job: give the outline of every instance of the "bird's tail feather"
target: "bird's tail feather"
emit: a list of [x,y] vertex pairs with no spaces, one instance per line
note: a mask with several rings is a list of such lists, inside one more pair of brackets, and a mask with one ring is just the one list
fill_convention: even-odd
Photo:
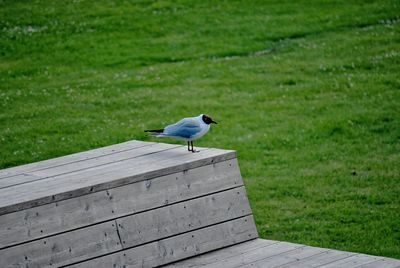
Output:
[[147,130],[143,131],[146,132],[153,136],[158,136],[163,134],[164,129],[159,129],[155,130]]

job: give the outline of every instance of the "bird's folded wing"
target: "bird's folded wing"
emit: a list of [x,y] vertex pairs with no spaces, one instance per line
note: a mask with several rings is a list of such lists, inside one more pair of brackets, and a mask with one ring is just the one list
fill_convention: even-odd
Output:
[[164,134],[170,136],[179,137],[190,138],[196,134],[201,130],[200,124],[196,119],[192,118],[185,118],[172,125],[167,126],[164,130]]

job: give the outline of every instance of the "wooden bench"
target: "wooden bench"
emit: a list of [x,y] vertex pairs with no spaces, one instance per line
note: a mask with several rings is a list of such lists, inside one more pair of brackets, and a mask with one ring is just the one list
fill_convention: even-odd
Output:
[[[206,265],[212,267],[236,267],[243,266],[268,267],[265,263],[286,264],[299,264],[311,256],[331,261],[349,260],[372,264],[382,262],[400,266],[397,260],[309,247],[297,244],[259,239],[240,173],[235,151],[206,148],[200,148],[200,153],[188,153],[185,146],[150,142],[130,141],[124,143],[44,161],[7,169],[0,171],[0,267],[153,267],[165,265],[172,267],[194,267]],[[272,256],[280,258],[274,261]]]

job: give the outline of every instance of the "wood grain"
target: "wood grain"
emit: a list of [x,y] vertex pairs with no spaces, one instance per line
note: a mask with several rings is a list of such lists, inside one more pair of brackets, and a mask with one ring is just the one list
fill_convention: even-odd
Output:
[[362,265],[361,267],[364,268],[399,268],[400,266],[400,260],[388,258],[384,258],[382,259],[377,261]]
[[83,260],[119,250],[122,248],[119,239],[116,229],[116,224],[114,220],[103,224],[96,225],[70,232],[57,235],[47,238],[41,239],[21,245],[0,250],[0,267],[56,267]]
[[211,264],[217,262],[223,261],[223,260],[231,258],[241,254],[246,254],[255,250],[265,247],[270,246],[274,244],[279,243],[279,241],[266,240],[262,239],[255,239],[241,243],[218,250],[214,251],[191,258],[186,259],[181,261],[170,264],[165,266],[165,268],[182,267],[206,267]]
[[85,170],[62,175],[38,181],[4,189],[0,189],[0,215],[37,206],[54,202],[95,192],[153,178],[178,172],[234,158],[236,155],[234,151],[215,149],[202,150],[200,153],[188,153],[186,147],[182,146],[180,147],[137,158],[92,168]]
[[102,257],[79,263],[70,267],[94,267],[98,268],[105,267],[154,267],[197,255],[231,245],[250,240],[257,236],[257,231],[256,231],[252,216],[248,216],[242,218],[212,226],[202,229],[168,238],[125,250]]
[[304,268],[313,267],[322,267],[324,268],[341,267],[388,268],[400,267],[400,260],[355,253],[346,252],[291,243],[260,239],[254,240],[234,245],[208,253],[183,260],[164,266],[166,268],[200,268],[225,267],[236,268],[234,267],[249,268],[290,267]]
[[254,262],[258,260],[270,257],[277,255],[297,249],[302,246],[298,244],[289,243],[285,242],[280,242],[275,244],[268,246],[258,248],[252,251],[249,251],[245,253],[240,253],[230,258],[223,259],[219,261],[211,263],[206,267],[212,268],[216,267],[217,268],[228,268],[240,267]]
[[327,268],[339,268],[344,267],[349,268],[353,268],[357,267],[383,259],[382,257],[379,257],[362,254],[356,254],[354,255],[344,259],[327,264],[322,267]]
[[92,168],[104,166],[129,159],[131,159],[153,153],[178,147],[177,145],[165,144],[151,144],[144,146],[136,147],[120,151],[114,151],[113,153],[87,158],[77,161],[51,166],[45,168],[28,171],[24,173],[0,179],[0,188],[18,187],[21,184],[34,182],[39,183],[40,180],[45,180],[57,179],[58,176],[72,173],[76,175],[76,172],[87,170]]
[[71,163],[82,161],[96,157],[122,151],[140,147],[145,146],[156,144],[152,142],[145,142],[134,140],[125,142],[95,149],[87,151],[72,154],[55,158],[45,160],[28,164],[18,166],[0,170],[0,179],[25,173],[33,171],[66,164]]
[[[251,210],[248,203],[244,187],[240,187],[203,197],[148,211],[130,216],[117,219],[118,227],[122,240],[123,247],[133,247],[142,244],[187,232],[197,229],[242,217],[251,214]],[[250,224],[246,221],[245,224]]]
[[201,196],[243,185],[238,166],[237,159],[229,160],[147,180],[85,195],[11,213],[0,216],[0,248],[26,242],[35,239],[82,227],[96,223],[152,209]]

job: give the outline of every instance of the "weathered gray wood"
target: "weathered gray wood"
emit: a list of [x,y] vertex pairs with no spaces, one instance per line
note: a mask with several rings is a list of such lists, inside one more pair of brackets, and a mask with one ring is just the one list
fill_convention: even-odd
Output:
[[0,189],[0,215],[49,203],[111,188],[164,175],[230,159],[235,158],[235,151],[212,149],[203,150],[198,153],[188,153],[185,146],[181,146],[167,151],[163,151],[150,155],[146,155],[142,157],[110,164],[73,173],[57,176],[57,179],[50,178],[31,183],[27,183],[10,188]]
[[115,220],[101,224],[70,232],[61,234],[47,238],[42,239],[21,245],[0,250],[0,267],[56,267],[83,260],[119,250],[122,248],[120,242],[116,228]]
[[212,268],[229,268],[240,267],[254,262],[263,259],[274,256],[300,248],[302,245],[284,242],[278,242],[280,243],[273,244],[268,246],[255,249],[255,250],[244,253],[237,254],[237,255],[230,258],[223,259],[209,264],[208,263],[207,267]]
[[252,239],[258,235],[256,231],[252,216],[248,216],[202,229],[182,234],[122,251],[74,265],[71,267],[94,267],[98,268],[105,267],[154,267],[214,250],[245,241]]
[[36,175],[23,173],[21,174],[20,174],[12,176],[6,178],[0,179],[0,189],[5,188],[16,185],[25,183],[26,182],[39,180],[44,178],[44,177]]
[[291,263],[296,262],[303,259],[309,258],[329,250],[327,249],[312,247],[301,245],[299,248],[279,254],[273,256],[269,256],[261,257],[260,259],[240,267],[246,268],[250,268],[250,267],[254,268],[275,267],[279,267],[279,266]]
[[142,156],[156,153],[174,148],[180,147],[179,145],[162,143],[159,143],[148,146],[144,146],[130,150],[126,150],[89,159],[82,161],[66,164],[59,166],[49,168],[36,171],[32,171],[31,174],[44,177],[55,177],[59,175],[78,172],[79,171],[93,168],[98,167],[103,167],[109,164],[118,164],[123,161],[128,160],[134,161],[134,159]]
[[0,189],[19,185],[25,183],[36,182],[43,179],[57,179],[57,176],[65,174],[78,172],[96,167],[104,166],[108,164],[112,164],[117,162],[122,161],[165,150],[178,147],[178,145],[168,144],[149,144],[151,145],[137,147],[126,150],[115,152],[111,154],[107,154],[69,163],[65,163],[60,165],[50,166],[46,168],[36,170],[32,170],[28,173],[25,173],[0,179]]
[[[345,252],[323,248],[312,247],[299,244],[285,243],[277,241],[260,239],[256,239],[251,241],[246,242],[183,260],[162,267],[169,268],[175,267],[184,268],[188,267],[192,268],[201,267],[205,268],[220,267],[262,268],[273,267],[295,267],[299,268],[312,267],[342,267],[389,268],[400,267],[400,260],[355,253]],[[291,246],[295,249],[288,250]]]
[[[118,227],[122,240],[123,247],[131,247],[197,229],[222,222],[245,216],[251,214],[251,210],[248,203],[244,187],[240,187],[229,190],[179,203],[123,218],[117,219]],[[243,224],[248,224],[251,222],[246,222]]]
[[144,146],[148,146],[156,143],[151,142],[145,142],[133,140],[113,145],[82,152],[77,153],[69,155],[46,160],[41,161],[24,165],[18,166],[0,170],[0,180],[7,177],[29,172],[36,170],[44,169],[50,167],[61,165],[69,163],[77,162],[96,157],[103,155],[112,154],[116,152],[138,148]]
[[322,266],[322,267],[327,268],[343,268],[341,267],[352,268],[359,267],[359,266],[377,261],[383,259],[383,257],[379,257],[362,254],[357,254],[347,258],[330,263]]
[[400,260],[388,258],[384,258],[384,259],[376,261],[371,263],[365,264],[359,267],[366,268],[399,268],[400,266]]
[[155,208],[189,199],[243,185],[236,158],[176,173],[155,178],[78,197],[64,200],[0,216],[0,248],[20,243],[74,229],[100,222]]
[[347,258],[351,256],[355,255],[355,253],[333,250],[329,250],[316,255],[315,254],[312,258],[308,258],[304,259],[281,266],[282,267],[312,267],[321,266],[336,261]]
[[180,267],[184,268],[185,267],[193,267],[191,268],[200,267],[206,267],[213,263],[222,261],[236,256],[240,254],[246,254],[255,250],[275,244],[279,243],[279,241],[266,240],[262,239],[253,239],[255,240],[248,241],[231,246],[204,254],[191,258],[186,259],[181,261],[170,264],[165,266],[165,268]]

